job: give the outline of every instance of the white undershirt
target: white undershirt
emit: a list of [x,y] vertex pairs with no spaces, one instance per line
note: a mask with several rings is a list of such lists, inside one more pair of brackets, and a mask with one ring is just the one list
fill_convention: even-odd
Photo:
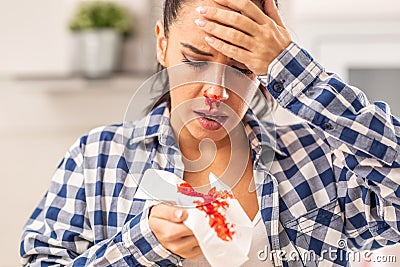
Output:
[[[249,260],[240,267],[273,267],[273,265],[269,258],[264,261],[258,260],[260,249],[265,253],[269,253],[270,249],[267,234],[266,229],[261,216],[260,212],[258,212],[253,220],[254,228],[251,246],[248,256]],[[188,259],[183,261],[183,267],[209,267],[210,265],[204,257],[196,261],[192,261]],[[262,254],[260,256],[264,258],[265,254]]]

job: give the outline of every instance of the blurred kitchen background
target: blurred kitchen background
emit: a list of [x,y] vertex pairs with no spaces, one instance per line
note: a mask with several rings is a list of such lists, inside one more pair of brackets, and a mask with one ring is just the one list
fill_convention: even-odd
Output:
[[[94,127],[122,121],[128,104],[135,91],[156,69],[154,29],[154,21],[161,16],[163,0],[127,0],[115,1],[127,8],[132,16],[135,32],[123,40],[121,59],[116,71],[109,75],[100,75],[96,78],[96,70],[83,75],[77,63],[83,56],[78,50],[76,34],[70,31],[69,24],[78,4],[79,0],[33,0],[0,1],[0,147],[2,151],[0,158],[0,172],[2,184],[0,191],[0,202],[2,214],[0,222],[0,266],[19,266],[19,237],[23,225],[46,191],[55,168],[70,145],[80,136]],[[339,74],[347,81],[363,89],[372,100],[382,100],[390,103],[394,115],[400,115],[400,94],[398,88],[400,77],[400,2],[396,0],[375,1],[371,0],[301,0],[281,0],[281,12],[294,38],[328,69]],[[373,254],[396,255],[400,263],[400,247],[392,247]],[[279,110],[275,116],[279,123],[286,123],[294,118]],[[398,263],[379,263],[380,266],[398,266]],[[364,263],[356,266],[379,266],[376,263]]]

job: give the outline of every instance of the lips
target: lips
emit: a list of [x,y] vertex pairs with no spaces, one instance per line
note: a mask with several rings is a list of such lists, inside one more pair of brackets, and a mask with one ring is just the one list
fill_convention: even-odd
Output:
[[214,112],[212,113],[208,111],[195,111],[193,112],[197,115],[197,119],[200,125],[204,128],[208,130],[213,131],[220,129],[225,122],[228,118],[224,113],[218,112]]
[[201,117],[206,118],[206,119],[216,121],[222,124],[223,123],[227,120],[228,116],[224,114],[226,113],[220,112],[211,112],[203,110],[198,110],[200,111],[194,111],[194,113]]

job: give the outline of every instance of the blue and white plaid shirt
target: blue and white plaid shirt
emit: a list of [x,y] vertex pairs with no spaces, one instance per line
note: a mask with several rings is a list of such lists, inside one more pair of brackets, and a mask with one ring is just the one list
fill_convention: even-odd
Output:
[[[333,74],[328,73],[296,44],[292,43],[270,66],[269,74],[258,78],[281,106],[304,119],[304,123],[288,126],[277,126],[275,139],[266,131],[267,124],[258,120],[250,111],[244,117],[253,154],[253,169],[260,174],[256,180],[259,204],[268,235],[270,248],[274,251],[272,260],[275,266],[346,266],[348,262],[343,239],[351,249],[373,249],[400,242],[400,163],[398,154],[400,142],[400,121],[390,114],[389,107],[383,102],[370,103],[361,91],[346,84]],[[180,258],[162,247],[148,227],[148,210],[143,200],[135,199],[137,180],[146,168],[155,168],[173,172],[182,178],[184,170],[180,154],[169,124],[168,110],[163,104],[134,125],[128,145],[122,125],[109,126],[93,130],[73,145],[57,169],[48,192],[30,218],[24,229],[20,250],[23,264],[33,266],[65,265],[80,266],[172,266],[180,264]],[[263,162],[263,155],[274,148],[275,155],[270,165]],[[307,252],[312,252],[319,257],[313,262],[306,258]],[[286,257],[298,252],[299,258],[295,260]]]

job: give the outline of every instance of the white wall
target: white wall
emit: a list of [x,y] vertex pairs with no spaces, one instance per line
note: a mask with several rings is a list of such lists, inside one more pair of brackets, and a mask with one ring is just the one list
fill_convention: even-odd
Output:
[[21,0],[13,1],[0,1],[0,34],[1,38],[0,47],[0,74],[4,75],[19,72],[46,72],[50,70],[56,73],[65,70],[66,46],[63,28],[63,23],[65,19],[64,6],[62,1],[42,0],[35,1]]
[[[397,61],[396,52],[389,48],[399,44],[400,38],[400,2],[396,0],[375,1],[373,0],[354,0],[350,1],[346,0],[317,0],[319,1],[305,0],[300,1],[292,0],[282,0],[281,2],[286,2],[284,14],[287,18],[287,24],[292,33],[294,39],[304,47],[327,68],[338,73],[346,79],[348,74],[343,71],[344,66],[339,65],[339,59],[342,63],[344,58],[351,57],[353,62],[358,62],[371,65],[376,62],[393,66]],[[335,51],[330,47],[334,49],[339,48],[340,45],[348,48]],[[363,45],[370,45],[370,50],[365,51]],[[381,45],[387,46],[381,49]]]
[[[47,75],[65,76],[74,71],[71,60],[73,58],[74,40],[68,29],[68,23],[79,0],[63,0],[59,1],[47,0],[30,1],[26,0],[15,0],[11,1],[0,1],[0,76],[40,76]],[[145,71],[155,66],[155,55],[153,47],[153,34],[148,35],[149,32],[153,33],[153,22],[155,17],[159,16],[160,9],[149,6],[150,0],[117,0],[128,7],[136,17],[138,35],[127,40],[124,48],[123,69],[133,71]]]

